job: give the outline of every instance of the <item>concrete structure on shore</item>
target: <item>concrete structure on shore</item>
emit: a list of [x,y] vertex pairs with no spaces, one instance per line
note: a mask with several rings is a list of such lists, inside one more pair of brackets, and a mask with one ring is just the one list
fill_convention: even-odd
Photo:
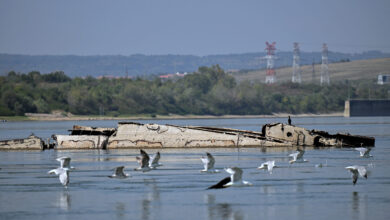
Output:
[[344,117],[365,116],[390,116],[390,100],[346,100],[345,103]]

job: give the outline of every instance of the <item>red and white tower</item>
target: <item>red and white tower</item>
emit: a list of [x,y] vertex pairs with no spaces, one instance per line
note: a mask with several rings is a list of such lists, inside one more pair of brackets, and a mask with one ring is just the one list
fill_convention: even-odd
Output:
[[326,43],[323,44],[322,55],[321,73],[320,84],[323,85],[328,85],[330,84],[330,80],[328,66],[328,47]]
[[299,44],[296,42],[294,42],[293,60],[293,67],[292,82],[295,83],[301,83],[301,78],[300,61],[300,51]]
[[275,83],[276,81],[275,68],[274,70],[275,52],[276,48],[275,46],[276,42],[274,42],[271,44],[267,42],[266,43],[266,47],[265,49],[267,52],[266,58],[267,62],[266,77],[265,82],[269,84]]

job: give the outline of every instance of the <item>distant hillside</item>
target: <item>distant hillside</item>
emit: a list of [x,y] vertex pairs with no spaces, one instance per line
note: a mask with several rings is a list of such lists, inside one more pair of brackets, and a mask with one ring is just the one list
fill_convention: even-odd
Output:
[[[344,80],[369,79],[376,80],[379,73],[390,74],[390,58],[383,58],[379,59],[375,59],[361,60],[346,62],[332,63],[328,65],[329,69],[330,78],[331,82],[341,81]],[[237,81],[257,81],[261,82],[265,81],[265,77],[266,73],[265,70],[257,70],[255,71],[251,71],[236,73],[234,75]],[[286,68],[282,68],[276,69],[276,77],[278,82],[282,82],[291,81],[292,75],[292,70],[291,66]],[[313,80],[312,73],[312,65],[308,65],[304,66],[301,66],[301,74],[303,82],[310,82]],[[321,64],[316,64],[314,70],[315,68],[315,74],[314,81],[319,83],[320,80]]]
[[[26,73],[33,71],[38,71],[42,73],[48,73],[56,71],[64,71],[67,75],[72,77],[81,76],[101,76],[103,75],[126,76],[126,68],[129,76],[141,76],[153,74],[180,72],[192,72],[197,70],[199,66],[210,66],[218,63],[224,70],[252,70],[265,68],[266,63],[264,59],[265,53],[246,53],[244,54],[214,55],[206,56],[178,55],[152,55],[148,56],[144,55],[118,56],[79,56],[69,55],[65,56],[43,55],[36,55],[32,56],[26,55],[20,55],[0,54],[0,75],[4,75],[11,71]],[[377,51],[371,51],[358,54],[350,54],[333,52],[329,52],[329,63],[338,62],[341,60],[362,60],[378,58],[389,58],[390,54]],[[321,63],[321,52],[301,52],[301,64]],[[291,66],[292,62],[292,52],[277,52],[278,58],[275,63],[276,67],[282,67]]]

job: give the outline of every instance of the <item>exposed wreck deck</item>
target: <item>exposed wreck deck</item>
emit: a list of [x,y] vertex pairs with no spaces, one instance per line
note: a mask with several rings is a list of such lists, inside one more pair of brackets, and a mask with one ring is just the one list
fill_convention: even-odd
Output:
[[371,147],[375,146],[375,138],[363,136],[339,133],[330,135],[327,131],[310,130],[297,126],[279,123],[266,124],[262,126],[261,132],[247,130],[202,126],[187,126],[151,124],[145,124],[133,122],[119,122],[117,128],[109,128],[93,127],[74,125],[69,135],[59,135],[53,134],[51,139],[44,141],[40,137],[33,136],[23,139],[19,139],[0,141],[0,150],[34,150],[55,149],[59,150],[80,149],[118,149],[141,148],[227,148],[250,147],[291,147],[300,146],[323,147],[358,147],[362,146]]
[[375,139],[370,137],[346,134],[330,134],[324,131],[310,130],[300,127],[279,123],[264,125],[261,130],[262,132],[225,128],[198,126],[180,126],[174,125],[144,124],[132,122],[118,122],[118,129],[110,128],[98,128],[78,126],[76,124],[71,131],[71,135],[54,135],[53,138],[56,142],[56,149],[115,149],[138,148],[192,148],[225,147],[288,147],[295,146],[334,147],[348,147],[369,146],[371,147],[375,145]]

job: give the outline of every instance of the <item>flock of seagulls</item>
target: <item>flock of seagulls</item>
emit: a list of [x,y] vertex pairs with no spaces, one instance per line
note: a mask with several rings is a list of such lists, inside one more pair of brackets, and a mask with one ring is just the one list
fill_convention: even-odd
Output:
[[[223,179],[216,184],[209,187],[206,189],[219,189],[234,186],[252,186],[252,183],[249,182],[242,179],[243,171],[240,167],[229,167],[224,169],[224,170],[231,175]],[[147,172],[163,165],[159,163],[161,156],[159,151],[151,157],[142,149],[140,151],[140,156],[135,157],[140,167],[133,169],[137,171]],[[56,159],[56,160],[60,162],[60,167],[48,171],[48,174],[54,174],[58,175],[60,181],[63,186],[67,187],[69,183],[69,171],[76,169],[70,165],[71,157],[61,157]],[[206,173],[219,173],[220,171],[214,168],[215,158],[210,153],[206,152],[206,155],[200,158],[205,168],[199,172]],[[353,165],[344,167],[352,173],[352,181],[355,186],[358,179],[359,175],[367,179],[367,169],[363,166]],[[291,164],[309,162],[303,156],[306,151],[299,149],[296,152],[289,155],[293,159],[288,162]],[[124,172],[124,166],[117,166],[115,169],[113,174],[107,177],[122,179],[129,177],[130,175]],[[271,175],[273,168],[277,167],[274,160],[268,161],[261,164],[257,169],[267,169]],[[360,157],[373,157],[369,153],[371,148],[358,147],[360,148],[353,148],[360,152]],[[324,165],[320,164],[315,167],[321,167]]]

